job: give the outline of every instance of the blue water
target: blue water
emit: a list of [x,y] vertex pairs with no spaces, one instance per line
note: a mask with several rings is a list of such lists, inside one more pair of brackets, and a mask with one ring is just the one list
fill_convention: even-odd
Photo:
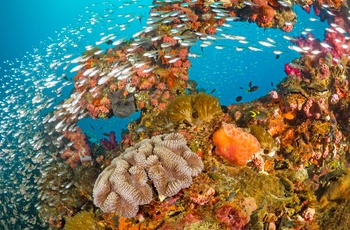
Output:
[[18,1],[1,1],[0,6],[0,31],[1,35],[0,52],[0,63],[6,60],[13,60],[24,55],[26,51],[32,51],[33,48],[37,48],[41,41],[45,41],[49,37],[55,35],[55,31],[61,31],[62,28],[74,22],[74,18],[78,17],[78,15],[84,13],[84,7],[90,5],[96,1],[89,0],[81,1],[71,1],[67,0],[55,1],[35,0],[37,1],[16,0]]
[[[73,1],[65,0],[52,2],[43,0],[31,1],[21,0],[16,2],[3,1],[0,5],[0,72],[1,76],[0,87],[1,101],[5,97],[7,88],[18,88],[14,83],[26,85],[22,89],[16,91],[21,95],[18,101],[13,102],[12,107],[17,103],[22,105],[32,98],[36,89],[32,80],[18,70],[34,71],[32,65],[36,59],[31,54],[36,54],[44,59],[45,66],[36,71],[35,79],[46,79],[50,73],[62,74],[62,70],[54,71],[48,67],[53,57],[58,59],[67,54],[73,54],[72,58],[80,56],[87,46],[93,44],[105,35],[100,33],[116,33],[118,37],[128,36],[128,38],[144,26],[150,8],[145,7],[141,8],[131,7],[120,9],[119,12],[124,15],[129,13],[143,16],[142,21],[136,20],[129,24],[124,32],[119,26],[109,31],[110,27],[124,23],[127,19],[120,17],[115,12],[111,22],[93,24],[88,20],[91,16],[85,7],[94,4],[98,5],[92,9],[100,9],[101,16],[107,13],[102,1]],[[246,36],[249,44],[243,45],[231,40],[218,40],[214,44],[226,47],[220,51],[213,46],[202,49],[197,44],[191,48],[189,52],[199,54],[201,58],[191,59],[192,65],[189,71],[190,79],[197,81],[198,86],[218,97],[223,105],[235,103],[236,96],[243,96],[242,102],[248,102],[266,94],[276,86],[285,76],[283,69],[284,64],[291,61],[300,55],[286,47],[291,43],[284,39],[282,35],[299,36],[304,28],[315,28],[314,35],[322,40],[326,24],[321,22],[312,22],[308,19],[315,16],[304,12],[298,7],[294,7],[298,15],[298,20],[292,32],[288,33],[275,29],[264,29],[245,22],[231,22],[232,28],[223,28],[223,33]],[[102,133],[115,132],[119,141],[122,129],[126,129],[127,123],[140,117],[138,112],[129,118],[120,119],[115,117],[108,120],[94,120],[90,118],[79,121],[78,125],[92,138],[97,141],[104,137]],[[276,41],[276,49],[283,51],[279,58],[272,52],[274,48],[262,47],[263,52],[254,52],[247,49],[249,45],[257,46],[257,40],[264,40],[268,37]],[[63,90],[62,96],[54,100],[54,106],[68,97],[74,85],[70,85]],[[259,90],[251,93],[245,93],[249,83],[259,86]],[[65,37],[69,37],[71,45],[59,48],[57,46]],[[57,95],[51,89],[42,90],[48,99]],[[39,120],[53,107],[42,111]],[[244,51],[239,52],[235,50],[236,46],[244,47]],[[72,30],[76,31],[84,27],[79,35],[69,31]],[[74,73],[67,73],[68,80],[74,77]],[[50,44],[54,44],[54,49],[48,50]],[[13,128],[16,132],[22,128],[18,126]],[[120,5],[121,1],[116,1],[116,5]],[[92,32],[86,29],[92,27]]]

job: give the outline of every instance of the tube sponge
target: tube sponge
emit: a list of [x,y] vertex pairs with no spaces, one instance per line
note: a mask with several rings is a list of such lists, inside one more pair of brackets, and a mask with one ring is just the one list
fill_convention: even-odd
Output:
[[247,161],[251,158],[253,154],[257,153],[260,149],[260,144],[256,137],[244,131],[240,128],[235,127],[233,124],[223,123],[221,128],[218,129],[213,135],[213,142],[216,147],[215,152],[217,154],[224,158],[224,159],[237,166],[241,166],[245,165]]

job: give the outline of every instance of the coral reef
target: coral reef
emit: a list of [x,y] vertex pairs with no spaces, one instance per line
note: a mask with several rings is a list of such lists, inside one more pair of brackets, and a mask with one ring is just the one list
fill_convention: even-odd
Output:
[[148,178],[152,181],[157,191],[159,197],[169,197],[177,194],[182,188],[186,188],[190,186],[192,182],[192,176],[195,176],[202,171],[203,165],[199,157],[186,146],[186,141],[181,134],[173,133],[171,134],[154,136],[150,139],[145,139],[138,143],[133,147],[129,148],[120,156],[112,161],[110,165],[101,173],[95,183],[93,192],[94,204],[99,207],[105,212],[117,212],[122,216],[130,218],[136,215],[139,209],[139,205],[147,204],[151,202],[152,198],[152,190],[148,183]]
[[[327,30],[323,43],[310,34],[290,39],[293,44],[290,48],[301,53],[301,57],[285,64],[284,69],[287,75],[270,94],[249,103],[234,104],[222,109],[218,99],[208,94],[200,93],[193,87],[186,91],[194,83],[188,80],[189,56],[189,47],[199,39],[203,41],[216,37],[220,26],[226,26],[228,21],[236,20],[254,22],[261,27],[279,28],[286,32],[292,31],[296,16],[289,1],[231,1],[225,0],[217,1],[202,0],[194,2],[180,2],[156,1],[151,11],[156,17],[152,16],[148,27],[130,41],[124,41],[105,52],[89,51],[77,60],[80,69],[74,78],[74,89],[69,98],[62,103],[49,119],[55,127],[49,127],[61,133],[67,147],[62,157],[68,157],[69,167],[61,162],[49,162],[39,181],[40,187],[40,217],[54,228],[62,228],[64,216],[71,216],[79,210],[92,210],[92,190],[94,202],[104,212],[115,212],[129,219],[109,214],[102,214],[97,208],[94,219],[102,220],[106,228],[133,229],[170,229],[174,226],[179,229],[195,229],[202,223],[213,229],[312,229],[337,227],[349,229],[348,215],[349,159],[350,113],[349,100],[349,39],[344,31],[349,32],[347,5],[340,1],[314,2],[297,1],[308,12],[313,5],[314,12],[333,26]],[[120,155],[119,149],[105,151],[101,148],[89,168],[77,165],[82,156],[76,150],[86,145],[77,145],[72,136],[77,134],[81,140],[85,138],[79,129],[73,133],[76,121],[88,116],[94,118],[127,117],[137,110],[142,110],[141,118],[128,126],[128,132],[124,133],[119,147],[126,151]],[[96,181],[94,189],[85,184],[96,179],[97,168],[104,169]],[[107,149],[113,144],[108,142]]]

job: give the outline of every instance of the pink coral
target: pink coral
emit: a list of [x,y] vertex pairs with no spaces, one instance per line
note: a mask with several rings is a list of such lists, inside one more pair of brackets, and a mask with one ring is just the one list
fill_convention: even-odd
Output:
[[306,116],[308,117],[312,117],[318,119],[321,117],[321,110],[318,104],[314,102],[314,99],[309,97],[305,104],[304,102],[303,109],[303,110]]
[[321,65],[321,70],[320,70],[322,74],[321,79],[323,79],[327,78],[330,74],[330,70],[327,64],[326,65],[325,63]]
[[271,97],[273,100],[278,100],[279,98],[279,96],[276,90],[273,90],[268,93]]
[[169,43],[173,45],[175,45],[177,42],[177,40],[167,35],[164,35],[163,40],[164,43]]
[[92,103],[89,103],[87,106],[87,110],[89,111],[89,115],[94,119],[95,119],[97,118],[99,114],[99,110],[97,106],[96,108]]
[[183,49],[180,50],[178,55],[181,60],[186,60],[188,53],[188,49],[183,48]]
[[133,86],[135,86],[139,85],[140,81],[140,79],[138,75],[133,75],[135,76],[132,76],[130,85]]
[[174,65],[172,66],[177,67],[181,67],[182,63],[182,61],[180,60],[178,60],[172,64]]
[[293,27],[293,24],[284,24],[282,28],[283,31],[288,32],[292,31]]
[[143,81],[139,86],[139,89],[143,90],[147,90],[151,88],[152,86],[152,84],[148,81],[147,80]]
[[104,106],[99,106],[98,109],[100,112],[108,114],[106,113],[109,113],[110,109]]
[[106,107],[109,108],[110,108],[111,102],[108,98],[105,97],[101,99],[100,102],[101,105]]
[[235,229],[239,230],[248,229],[246,226],[248,222],[248,219],[246,213],[242,210],[238,208],[235,208],[231,206],[226,206],[226,205],[219,208],[216,215],[217,220],[225,224],[230,228],[228,229]]
[[73,144],[71,147],[67,147],[63,153],[61,154],[61,158],[67,159],[65,162],[70,165],[71,168],[74,168],[79,162],[83,162],[82,163],[91,161],[90,151],[89,147],[85,141],[85,135],[82,133],[80,128],[76,128],[76,132],[70,131],[63,131],[62,134],[63,134],[65,138],[69,139]]
[[344,54],[348,54],[350,50],[350,41],[348,40],[346,40],[345,35],[338,32],[338,31],[334,31],[332,32],[328,32],[325,36],[324,43],[328,44],[331,47],[323,47],[323,51],[325,52],[329,52],[332,54],[333,58],[336,58],[340,59],[340,57]]
[[330,99],[330,103],[333,104],[337,104],[338,103],[340,99],[339,95],[335,93],[335,94],[332,95]]
[[307,208],[302,214],[302,217],[307,221],[312,221],[314,218],[315,213],[315,209],[311,208]]
[[284,70],[287,75],[294,75],[299,78],[302,78],[302,72],[298,69],[294,67],[293,68],[290,64],[286,63],[284,66]]
[[190,60],[186,60],[182,62],[182,67],[189,68],[191,67],[191,63]]
[[206,29],[206,33],[212,35],[217,33],[217,31],[215,27],[211,25]]

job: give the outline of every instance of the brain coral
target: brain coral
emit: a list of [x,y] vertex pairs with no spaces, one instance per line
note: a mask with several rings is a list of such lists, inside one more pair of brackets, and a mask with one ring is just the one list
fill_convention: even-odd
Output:
[[102,209],[103,212],[117,212],[122,216],[129,218],[134,217],[137,213],[139,209],[139,205],[150,203],[152,199],[152,191],[149,180],[151,180],[160,197],[165,197],[172,196],[178,193],[182,188],[186,188],[190,186],[192,182],[192,176],[196,176],[202,171],[204,167],[200,158],[187,147],[186,141],[182,135],[178,133],[168,134],[155,136],[150,139],[142,140],[133,147],[127,148],[122,155],[114,159],[111,164],[99,175],[95,183],[93,191],[94,204]]
[[215,150],[216,153],[234,165],[241,166],[245,165],[247,161],[251,158],[253,154],[257,153],[260,149],[260,144],[256,137],[244,131],[240,128],[235,127],[233,124],[223,123],[222,127],[216,131],[213,135],[213,142],[216,147]]

